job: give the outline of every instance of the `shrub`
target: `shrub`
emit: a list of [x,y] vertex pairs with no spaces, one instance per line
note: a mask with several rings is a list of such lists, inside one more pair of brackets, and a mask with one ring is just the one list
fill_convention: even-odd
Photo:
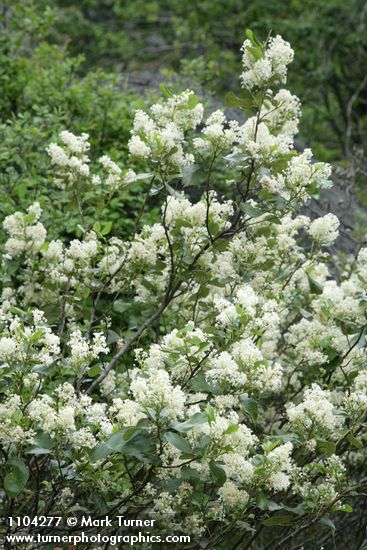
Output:
[[[364,491],[363,469],[367,391],[365,352],[367,252],[363,250],[335,278],[327,248],[338,236],[338,219],[331,214],[313,221],[298,212],[301,206],[322,187],[329,186],[330,166],[312,161],[310,149],[299,154],[292,148],[300,111],[300,101],[283,87],[294,51],[279,35],[262,43],[249,30],[242,51],[241,94],[228,94],[227,103],[246,112],[248,120],[243,124],[228,120],[220,109],[203,119],[203,106],[191,90],[175,96],[164,86],[165,100],[135,114],[128,150],[143,170],[121,168],[105,154],[93,163],[88,135],[62,131],[59,140],[47,146],[54,178],[46,183],[56,188],[46,217],[39,202],[5,217],[0,352],[2,364],[1,467],[4,489],[3,516],[122,513],[126,518],[153,517],[159,534],[189,534],[193,539],[185,548],[288,548],[307,537],[317,523],[332,530],[335,513],[352,511],[349,502]],[[107,211],[113,199],[142,181],[145,199],[130,228],[99,221],[99,202]],[[81,238],[69,237],[54,224],[50,239],[42,220],[51,220],[60,192],[75,197]],[[158,199],[161,209],[151,224],[143,224],[144,215]]]
[[[44,144],[54,140],[66,126],[70,131],[78,132],[80,128],[88,128],[89,139],[97,156],[107,153],[123,166],[127,160],[127,148],[120,145],[128,140],[133,110],[145,103],[124,86],[116,75],[97,70],[86,72],[82,71],[83,56],[71,57],[66,47],[54,46],[47,37],[56,21],[53,12],[41,2],[37,6],[30,0],[18,2],[14,1],[0,18],[4,25],[4,31],[0,40],[0,52],[2,69],[0,75],[2,90],[0,105],[1,118],[0,123],[0,191],[1,211],[3,216],[11,213],[15,207],[24,209],[33,201],[39,201],[45,211],[44,218],[50,231],[56,226],[57,236],[63,231],[69,235],[81,236],[74,194],[60,193],[56,204],[52,182],[45,186],[40,183],[50,179],[50,165],[44,151]],[[114,197],[116,209],[106,212],[98,205],[101,221],[107,222],[112,219],[123,228],[140,206],[141,189],[138,184],[135,189],[125,191],[124,196]]]

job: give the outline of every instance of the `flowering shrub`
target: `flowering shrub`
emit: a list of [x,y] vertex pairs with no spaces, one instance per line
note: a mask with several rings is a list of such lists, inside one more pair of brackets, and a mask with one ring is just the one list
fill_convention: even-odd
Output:
[[[244,124],[228,120],[221,110],[204,119],[204,107],[190,90],[176,96],[163,87],[166,99],[145,112],[137,110],[128,149],[144,172],[120,169],[107,155],[100,158],[101,169],[91,169],[89,136],[61,132],[60,141],[47,146],[57,186],[75,195],[80,213],[82,238],[70,240],[64,231],[54,240],[42,223],[42,205],[36,203],[5,218],[3,226],[6,236],[3,253],[0,355],[2,365],[0,418],[3,515],[81,513],[97,516],[118,511],[126,517],[138,515],[155,517],[159,532],[192,534],[191,549],[288,548],[318,522],[333,529],[332,514],[351,511],[350,499],[362,493],[367,389],[365,353],[367,252],[364,248],[336,277],[327,247],[337,239],[339,221],[331,214],[313,221],[298,210],[321,187],[329,186],[330,166],[312,161],[310,150],[298,154],[292,147],[300,113],[300,100],[282,88],[294,51],[279,35],[262,44],[249,30],[243,46],[242,94],[228,93],[228,104],[243,109],[249,116]],[[100,224],[96,209],[94,226],[82,214],[93,197],[109,199],[140,179],[145,183],[145,200],[130,235],[114,234],[112,224]],[[160,202],[160,216],[151,226],[140,224],[153,199]]]

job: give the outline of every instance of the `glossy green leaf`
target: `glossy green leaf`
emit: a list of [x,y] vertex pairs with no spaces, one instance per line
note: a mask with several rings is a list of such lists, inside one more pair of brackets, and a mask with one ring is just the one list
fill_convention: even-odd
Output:
[[29,468],[22,459],[14,458],[7,462],[7,472],[4,478],[4,488],[6,492],[9,497],[14,498],[18,496],[22,492],[26,485],[29,477]]
[[193,454],[193,451],[188,441],[181,436],[173,432],[167,432],[164,437],[170,443],[175,447],[183,452],[187,454]]

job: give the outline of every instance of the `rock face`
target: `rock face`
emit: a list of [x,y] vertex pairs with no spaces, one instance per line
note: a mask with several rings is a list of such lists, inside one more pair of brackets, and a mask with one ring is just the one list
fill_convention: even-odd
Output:
[[133,91],[142,96],[146,95],[146,90],[153,91],[159,91],[159,84],[164,81],[164,79],[159,70],[146,69],[127,73],[122,73],[121,78],[122,82],[126,85]]

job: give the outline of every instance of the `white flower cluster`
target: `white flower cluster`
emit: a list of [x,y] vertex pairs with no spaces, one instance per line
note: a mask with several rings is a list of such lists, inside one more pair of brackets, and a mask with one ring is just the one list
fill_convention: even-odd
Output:
[[87,154],[90,148],[89,135],[85,133],[79,136],[76,136],[68,131],[62,131],[60,134],[60,138],[64,146],[61,146],[55,143],[51,143],[46,150],[50,157],[52,164],[64,168],[68,168],[68,176],[71,181],[78,175],[85,176],[89,176],[90,172],[89,165],[89,158]]
[[292,199],[296,197],[300,200],[307,200],[307,189],[313,187],[318,188],[330,185],[329,178],[331,173],[331,169],[330,165],[323,163],[316,163],[312,162],[312,151],[306,148],[301,154],[292,157],[289,161],[286,168],[280,173],[272,174],[271,170],[262,177],[261,182],[264,187],[274,193],[278,193],[287,199]]
[[84,182],[89,182],[94,185],[100,186],[102,183],[108,190],[115,190],[121,182],[128,183],[136,180],[136,175],[132,170],[128,170],[123,178],[121,168],[106,155],[100,157],[99,162],[105,170],[107,174],[104,178],[97,174],[92,174],[90,168],[90,160],[88,153],[91,147],[88,134],[84,133],[78,136],[68,131],[62,131],[60,134],[61,146],[56,143],[51,143],[46,150],[51,159],[52,164],[58,167],[59,172],[55,179],[55,183],[62,188],[69,184],[75,184],[81,177]]
[[231,121],[227,122],[225,115],[222,110],[217,110],[210,115],[206,121],[202,133],[203,137],[198,138],[194,138],[193,143],[195,149],[199,152],[204,153],[211,152],[217,155],[221,152],[233,146],[238,140],[239,125],[237,121]]
[[109,411],[117,422],[121,423],[122,426],[136,426],[140,420],[146,417],[146,414],[142,405],[135,401],[128,399],[115,398],[113,401]]
[[272,97],[271,101],[265,101],[261,110],[261,115],[265,120],[274,133],[282,133],[293,137],[298,131],[298,127],[299,119],[301,114],[300,109],[300,102],[298,98],[285,89],[281,89]]
[[7,216],[2,225],[10,237],[5,244],[5,249],[10,255],[15,256],[22,254],[28,254],[31,256],[38,253],[45,241],[47,233],[45,228],[39,220],[41,215],[42,211],[38,202],[36,202],[27,209],[27,215],[20,212]]
[[338,488],[342,486],[346,478],[346,468],[341,458],[334,454],[323,460],[317,464],[318,470],[323,475],[316,480],[312,469],[312,465],[308,464],[296,475],[296,481],[294,489],[304,500],[307,504],[307,507],[314,511],[318,510],[324,506],[330,507],[331,510],[336,511],[343,509],[343,505],[338,496]]
[[349,395],[345,397],[344,405],[347,412],[353,419],[359,418],[365,414],[367,410],[367,372],[363,370],[359,372],[354,381]]
[[167,205],[164,209],[165,214],[164,218],[170,232],[175,240],[179,240],[185,242],[181,245],[186,247],[194,254],[198,252],[205,241],[207,241],[209,236],[210,226],[214,226],[221,230],[227,229],[230,225],[230,219],[233,213],[233,205],[232,201],[227,201],[219,202],[217,195],[211,191],[206,198],[194,204],[184,197],[168,197]]
[[206,378],[210,381],[218,382],[222,385],[227,383],[230,386],[239,390],[244,387],[247,381],[247,373],[241,372],[237,364],[228,352],[223,351],[212,360],[209,368],[206,374]]
[[285,155],[289,153],[292,147],[293,142],[292,137],[287,133],[281,133],[277,134],[273,133],[266,122],[258,122],[257,117],[250,117],[239,129],[238,147],[237,145],[233,151],[247,154],[258,162],[270,161],[280,155]]
[[186,397],[184,393],[179,386],[173,386],[168,373],[164,370],[151,368],[142,375],[138,372],[133,373],[133,377],[130,388],[131,393],[136,402],[146,410],[150,408],[159,416],[169,419],[176,419],[182,417],[184,413],[184,405]]
[[59,240],[49,242],[42,251],[43,260],[41,267],[47,274],[51,281],[58,283],[69,283],[70,287],[77,286],[82,278],[86,281],[93,277],[93,270],[100,251],[101,245],[95,232],[92,231],[84,235],[84,240],[74,239],[66,246]]
[[248,38],[243,44],[242,49],[243,53],[242,62],[244,70],[241,76],[242,86],[250,90],[265,87],[286,81],[287,65],[291,63],[294,57],[294,53],[289,43],[283,40],[281,36],[271,37],[265,51],[262,51],[262,47],[254,45]]
[[329,436],[335,436],[335,430],[341,423],[341,418],[337,416],[334,405],[331,401],[331,395],[329,391],[323,390],[317,384],[313,384],[311,388],[305,390],[304,399],[298,406],[292,403],[287,406],[287,415],[291,424],[302,433],[308,433],[310,437],[315,434],[326,434]]
[[35,430],[21,426],[20,422],[14,423],[14,419],[22,418],[23,415],[22,410],[22,403],[19,395],[14,394],[0,403],[0,442],[4,447],[9,448],[13,446],[20,446],[33,443],[34,437],[37,434]]
[[259,298],[255,293],[250,285],[242,285],[236,289],[232,303],[227,299],[222,297],[214,298],[214,306],[219,312],[216,318],[217,322],[224,327],[240,321],[241,315],[251,318],[255,317],[256,313],[256,306],[259,302]]
[[[109,156],[103,155],[99,160],[101,164],[107,172],[107,176],[103,183],[109,188],[113,188],[117,187],[121,179],[122,170],[116,163],[111,160]],[[125,183],[129,183],[135,179],[132,171],[125,175],[124,179]],[[91,181],[95,184],[101,183],[99,176],[94,176]]]
[[265,360],[259,348],[249,339],[244,338],[235,343],[232,348],[232,354],[234,358],[238,363],[241,369],[247,374],[248,382],[248,386],[253,391],[257,390],[261,392],[277,392],[280,388],[282,380],[282,368],[280,364],[275,362],[273,363]]
[[91,398],[83,394],[77,397],[74,388],[68,382],[56,388],[54,399],[45,394],[34,399],[29,405],[27,415],[36,428],[40,428],[52,437],[57,439],[62,446],[70,444],[77,449],[85,448],[90,449],[95,446],[99,438],[104,438],[111,433],[113,427],[107,416],[106,404],[93,403]]
[[290,214],[283,217],[280,223],[276,229],[277,233],[277,249],[285,253],[295,248],[297,243],[297,238],[298,232],[302,229],[308,228],[310,221],[308,217],[301,215],[294,217]]
[[328,361],[326,350],[328,346],[332,347],[341,353],[345,348],[347,341],[340,328],[330,323],[326,327],[320,319],[309,320],[304,318],[297,323],[293,324],[285,335],[286,342],[293,348],[293,353],[297,358],[298,362],[302,362],[307,365],[320,365]]
[[334,243],[338,236],[338,230],[340,223],[337,217],[333,213],[329,213],[321,218],[314,220],[310,225],[309,232],[314,241],[321,245],[326,246],[330,245]]
[[68,341],[68,345],[70,349],[70,355],[68,358],[68,362],[75,371],[79,372],[86,369],[94,359],[96,359],[101,355],[107,354],[110,351],[107,345],[105,336],[101,332],[97,332],[93,335],[93,339],[89,341],[83,336],[79,328],[75,328],[71,333]]
[[363,324],[365,316],[363,305],[360,299],[360,288],[349,281],[342,281],[339,286],[335,280],[328,280],[323,283],[323,287],[321,295],[313,301],[313,309],[321,317],[327,312],[328,316],[335,321],[343,319],[354,323]]
[[156,263],[158,254],[165,252],[165,236],[164,227],[160,224],[155,224],[152,226],[145,226],[142,231],[131,244],[128,253],[128,257],[131,262],[141,262],[145,264],[152,264]]
[[231,411],[227,416],[222,416],[217,414],[212,422],[203,424],[196,427],[193,431],[193,436],[197,438],[200,434],[205,434],[209,435],[215,444],[215,452],[217,456],[227,453],[230,450],[242,456],[247,456],[253,448],[257,441],[257,437],[252,432],[244,423],[239,423],[239,417],[235,411]]
[[194,159],[193,155],[185,152],[185,133],[196,128],[200,124],[203,114],[203,107],[190,90],[180,94],[169,97],[163,105],[156,104],[152,107],[149,115],[140,110],[136,112],[131,138],[128,144],[130,154],[135,157],[143,159],[149,159],[158,164],[161,170],[166,171],[171,167],[182,168],[193,163]]
[[54,334],[49,327],[42,311],[38,310],[33,310],[31,323],[25,324],[17,315],[8,321],[6,330],[3,330],[0,340],[0,361],[6,365],[15,365],[23,362],[33,367],[38,366],[50,366],[54,361],[59,359],[60,348],[60,344],[58,336]]
[[274,449],[266,453],[264,462],[265,464],[265,476],[261,472],[260,477],[264,476],[266,485],[272,490],[276,492],[284,491],[289,487],[291,480],[290,474],[292,469],[292,464],[291,455],[293,448],[292,443],[288,442],[278,446]]
[[230,509],[238,507],[244,508],[248,502],[249,498],[248,493],[244,490],[239,489],[237,485],[233,481],[227,480],[219,490],[218,493],[220,501],[224,504],[224,506]]

